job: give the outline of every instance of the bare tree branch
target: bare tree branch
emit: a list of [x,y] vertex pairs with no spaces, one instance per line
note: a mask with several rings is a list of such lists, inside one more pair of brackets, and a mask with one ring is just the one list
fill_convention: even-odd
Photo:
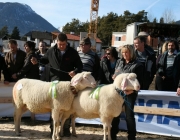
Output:
[[166,8],[162,15],[162,16],[164,19],[164,23],[174,23],[175,19],[175,16],[172,10],[173,9],[170,9]]

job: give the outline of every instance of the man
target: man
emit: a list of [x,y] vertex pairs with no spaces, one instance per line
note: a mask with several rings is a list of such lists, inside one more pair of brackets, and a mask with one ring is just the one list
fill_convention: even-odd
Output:
[[79,55],[83,64],[83,71],[87,71],[92,72],[92,74],[96,81],[97,79],[98,81],[98,74],[100,66],[100,59],[96,53],[91,50],[91,42],[89,37],[84,37],[80,42],[80,48]]
[[26,53],[23,51],[19,49],[18,49],[17,45],[18,47],[16,40],[9,40],[8,44],[10,49],[9,53],[8,51],[7,54],[5,56],[5,64],[6,62],[8,76],[5,82],[7,85],[10,82],[15,82],[19,80],[21,78],[14,79],[13,80],[12,75],[20,71],[22,68],[24,64],[25,56],[26,58]]
[[146,37],[142,36],[138,36],[134,38],[134,45],[137,57],[139,61],[143,64],[144,68],[143,77],[144,77],[143,80],[143,84],[141,89],[146,90],[148,90],[151,83],[152,83],[154,76],[156,72],[156,55],[153,49],[147,45],[146,44]]
[[[8,76],[7,73],[8,75],[7,70],[7,68],[5,62],[5,60],[3,52],[3,47],[4,46],[0,45],[0,82],[2,80],[1,77],[2,79],[1,74],[2,73],[3,73],[4,79],[5,82]],[[9,83],[4,83],[7,84]]]
[[[38,59],[38,60],[45,55],[46,51],[46,43],[42,41],[39,42],[38,50],[34,53],[37,55]],[[39,74],[41,78],[43,72],[45,68],[45,66],[41,64],[39,64]]]
[[[82,63],[77,51],[70,47],[67,42],[67,38],[66,34],[62,33],[60,33],[57,38],[57,44],[53,47],[49,49],[48,50],[44,56],[39,59],[40,63],[43,64],[48,64],[49,72],[46,73],[49,73],[49,77],[50,81],[58,80],[61,81],[70,81],[73,76],[77,73],[81,72],[82,70]],[[70,136],[70,118],[66,120],[63,130],[64,128],[64,136]],[[34,64],[36,64],[38,59],[32,58],[31,62]],[[51,129],[51,133],[52,135],[53,129],[52,124],[50,127]]]
[[159,67],[158,72],[160,76],[164,79],[163,82],[163,91],[177,91],[179,81],[180,77],[180,54],[178,53],[179,49],[177,42],[174,40],[169,40],[168,43],[168,51],[167,51],[164,53],[162,55],[159,61]]

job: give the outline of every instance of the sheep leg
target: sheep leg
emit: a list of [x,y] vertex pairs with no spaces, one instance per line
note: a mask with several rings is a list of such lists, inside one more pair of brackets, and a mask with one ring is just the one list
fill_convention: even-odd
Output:
[[104,135],[104,139],[102,140],[106,140],[106,124],[103,123]]
[[16,135],[19,136],[20,136],[21,130],[20,129],[21,117],[22,115],[27,109],[23,107],[21,108],[19,108],[15,107],[14,117],[15,131]]
[[64,114],[63,113],[61,119],[61,123],[60,136],[63,137],[64,135],[64,130],[63,132],[64,124],[67,118],[69,118],[70,115]]
[[52,140],[56,140],[56,137],[59,138],[59,135],[57,134],[58,132],[57,131],[59,130],[57,130],[59,123],[58,125],[59,121],[59,113],[56,113],[60,111],[56,110],[52,110],[52,114],[53,122],[54,126],[53,124],[53,131]]
[[59,120],[57,122],[57,128],[55,129],[57,129],[56,133],[57,139],[60,139],[59,132],[60,121],[62,118],[63,114],[64,113],[60,111],[59,116]]
[[113,118],[109,118],[108,121],[107,126],[108,124],[107,128],[108,126],[108,140],[111,140],[111,127],[113,126],[111,126]]
[[76,132],[75,125],[75,121],[76,117],[74,113],[72,116],[71,114],[72,127],[72,135],[76,137],[77,137]]
[[110,133],[111,129],[111,125],[112,121],[113,118],[106,117],[102,117],[101,120],[103,124],[104,132],[104,140],[106,140],[106,133],[108,130],[108,140],[111,140],[111,131]]
[[63,117],[65,116],[63,114],[61,121],[60,136],[63,137],[64,136],[64,132],[63,129],[65,121],[67,118]]

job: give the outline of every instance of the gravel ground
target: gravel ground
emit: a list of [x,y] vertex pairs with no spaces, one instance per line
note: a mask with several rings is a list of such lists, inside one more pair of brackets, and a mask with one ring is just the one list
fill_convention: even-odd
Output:
[[[45,121],[38,121],[32,122],[30,118],[22,118],[21,128],[22,132],[20,137],[15,136],[14,127],[13,118],[1,118],[0,121],[0,140],[51,140],[50,135],[49,122]],[[101,125],[87,125],[77,124],[76,127],[77,133],[77,137],[72,137],[74,136],[68,137],[62,137],[62,140],[102,140],[103,138],[103,130]],[[180,140],[180,138],[168,137],[156,135],[141,133],[137,133],[137,140]],[[127,133],[124,131],[122,131],[118,133],[118,140],[127,140]]]

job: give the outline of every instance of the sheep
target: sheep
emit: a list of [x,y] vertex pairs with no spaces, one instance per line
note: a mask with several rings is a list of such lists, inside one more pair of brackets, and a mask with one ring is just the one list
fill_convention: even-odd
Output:
[[[100,118],[102,123],[103,123],[104,135],[104,140],[106,140],[106,128],[108,131],[108,140],[111,140],[110,131],[111,127],[111,123],[114,117],[116,117],[120,114],[122,110],[122,106],[124,102],[123,96],[123,92],[120,91],[127,91],[126,93],[128,94],[133,92],[133,90],[139,91],[140,87],[139,83],[136,78],[136,74],[132,73],[125,73],[117,76],[112,84],[102,86],[99,90],[99,93],[97,92],[96,91],[96,96],[94,96],[96,99],[92,98],[93,96],[91,96],[93,92],[91,91],[96,90],[91,88],[87,88],[83,90],[78,93],[78,97],[74,99],[70,110],[65,112],[64,113],[61,120],[61,127],[60,134],[62,137],[63,133],[63,126],[66,119],[71,115],[72,121],[72,135],[76,136],[75,125],[75,118],[78,117],[88,119],[96,118]],[[120,95],[122,92],[122,96]],[[99,94],[98,96],[97,93]]]
[[59,140],[59,122],[63,112],[69,110],[70,108],[75,95],[74,94],[81,90],[85,89],[87,87],[94,87],[96,86],[96,82],[90,72],[83,72],[78,74],[76,74],[72,79],[70,83],[70,81],[50,82],[46,82],[38,80],[30,79],[22,79],[20,80],[14,85],[13,90],[13,96],[15,108],[14,117],[15,131],[16,135],[20,135],[20,126],[21,118],[22,114],[28,110],[29,110],[34,113],[46,113],[52,111],[52,115],[54,126],[53,132],[52,139],[55,140],[56,136]]

